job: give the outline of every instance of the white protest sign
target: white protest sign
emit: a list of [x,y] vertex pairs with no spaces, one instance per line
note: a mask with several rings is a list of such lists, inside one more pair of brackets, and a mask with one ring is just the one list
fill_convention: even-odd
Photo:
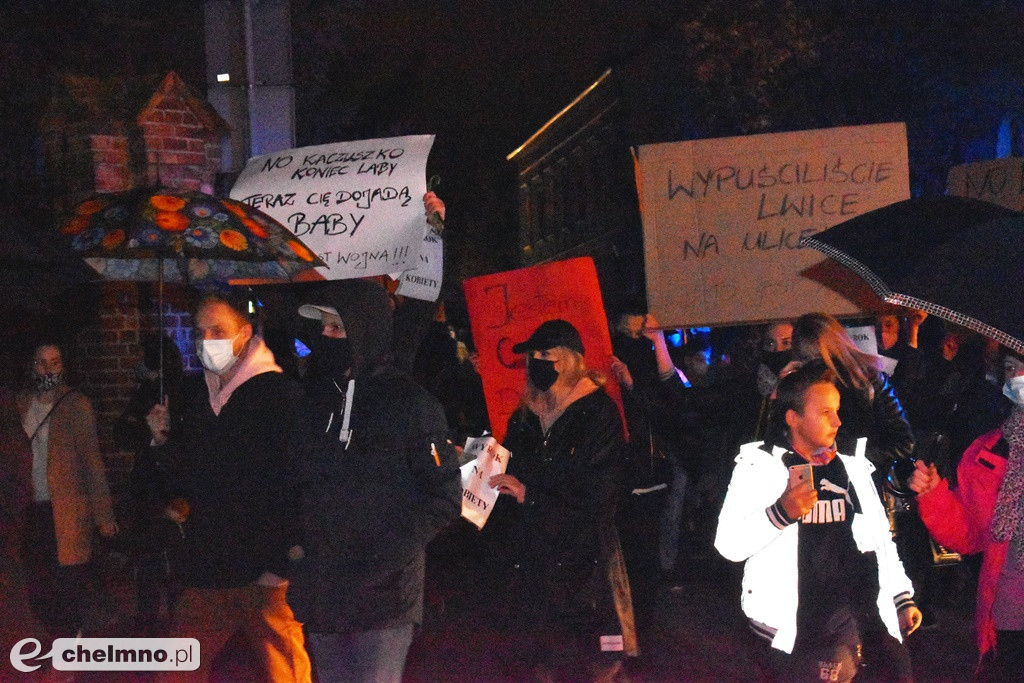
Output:
[[266,213],[280,222],[322,258],[329,267],[316,269],[323,277],[333,280],[368,277],[416,268],[423,241],[425,220],[421,198],[426,193],[425,166],[435,136],[423,135],[336,143],[286,150],[250,159],[232,189],[230,196]]
[[475,525],[478,529],[482,529],[486,522],[499,494],[497,489],[491,487],[488,483],[490,477],[505,472],[510,455],[509,451],[500,445],[492,435],[467,439],[463,456],[477,456],[461,466],[463,492],[462,509],[462,516]]
[[850,338],[860,351],[873,356],[878,355],[877,341],[874,326],[869,326],[845,327],[845,330]]
[[667,327],[748,323],[794,318],[813,309],[839,316],[856,314],[877,303],[877,298],[860,279],[814,250],[800,246],[800,240],[860,214],[909,197],[909,175],[905,124],[885,124],[645,145],[635,150],[636,176],[644,234],[647,292],[650,311]]
[[418,259],[418,266],[411,270],[407,270],[395,277],[399,282],[397,294],[425,301],[437,301],[440,294],[443,274],[443,238],[432,226],[428,226],[424,233],[421,249]]
[[881,355],[879,352],[875,330],[874,326],[866,326],[846,327],[845,330],[860,351],[878,358],[879,368],[888,375],[892,375],[898,362],[897,360],[887,356]]

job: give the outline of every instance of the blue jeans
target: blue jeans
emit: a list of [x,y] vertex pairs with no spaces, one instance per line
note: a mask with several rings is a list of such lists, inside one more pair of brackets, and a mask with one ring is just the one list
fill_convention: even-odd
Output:
[[672,470],[673,476],[668,495],[662,513],[659,543],[659,555],[661,570],[668,571],[675,569],[679,553],[679,549],[682,517],[684,513],[688,480],[688,475],[685,469],[673,461]]
[[308,633],[307,644],[320,683],[400,683],[407,653],[413,638],[413,624],[406,624],[395,628],[352,633]]

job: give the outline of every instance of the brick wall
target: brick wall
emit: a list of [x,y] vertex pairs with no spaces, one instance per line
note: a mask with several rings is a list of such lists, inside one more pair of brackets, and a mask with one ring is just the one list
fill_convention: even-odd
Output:
[[[155,285],[123,282],[110,282],[99,285],[101,293],[97,321],[78,333],[74,350],[81,388],[92,400],[96,414],[101,449],[104,453],[111,483],[116,492],[123,489],[125,478],[132,466],[132,453],[119,449],[113,438],[113,425],[125,410],[131,395],[137,385],[136,369],[142,359],[141,339],[146,332],[155,332],[159,328]],[[192,347],[192,319],[184,291],[177,287],[165,286],[163,330],[176,344],[181,353],[186,372],[196,372],[200,369]]]
[[215,176],[220,167],[220,147],[214,133],[207,129],[182,97],[169,96],[164,98],[140,120],[147,155],[148,180],[149,184],[161,184],[178,189],[211,191]]
[[130,160],[128,143],[125,137],[112,135],[91,135],[90,139],[93,163],[94,191],[99,192],[117,192],[127,190],[133,187],[135,183],[133,175],[130,169]]

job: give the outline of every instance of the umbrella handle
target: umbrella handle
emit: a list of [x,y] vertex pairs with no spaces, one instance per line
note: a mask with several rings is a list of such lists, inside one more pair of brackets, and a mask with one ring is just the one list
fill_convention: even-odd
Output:
[[164,313],[163,309],[164,289],[163,257],[158,258],[158,324],[159,346],[159,399],[162,403],[164,399],[164,323],[163,319]]

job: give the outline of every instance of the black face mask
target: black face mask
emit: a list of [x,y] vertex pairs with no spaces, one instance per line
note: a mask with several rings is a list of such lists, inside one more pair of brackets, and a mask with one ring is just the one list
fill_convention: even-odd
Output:
[[527,376],[530,384],[540,391],[547,391],[555,382],[558,378],[559,374],[554,368],[555,361],[546,360],[530,357],[527,362]]
[[351,348],[348,338],[335,338],[320,336],[312,350],[312,357],[314,361],[310,367],[310,374],[316,377],[332,379],[338,381],[344,379],[352,364]]
[[761,351],[761,362],[772,371],[776,376],[793,358],[793,354],[791,350],[775,351],[774,352],[766,351]]

